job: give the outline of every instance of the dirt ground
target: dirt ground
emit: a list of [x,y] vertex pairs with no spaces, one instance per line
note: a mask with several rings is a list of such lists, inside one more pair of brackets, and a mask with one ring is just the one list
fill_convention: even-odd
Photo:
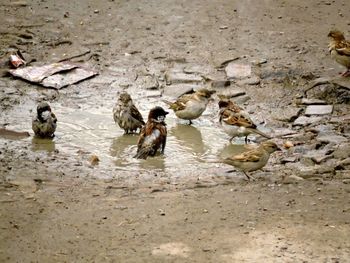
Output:
[[[10,129],[31,132],[30,138],[0,135],[0,262],[350,262],[350,170],[313,173],[290,181],[285,178],[294,174],[292,169],[279,161],[287,152],[272,157],[266,169],[257,173],[257,180],[247,182],[241,173],[226,174],[231,167],[219,164],[206,164],[203,159],[213,159],[228,140],[211,119],[217,118],[216,105],[210,105],[207,114],[194,127],[177,124],[174,117],[169,117],[170,138],[164,158],[158,157],[146,163],[136,163],[128,157],[135,148],[136,136],[125,138],[112,122],[111,113],[117,92],[123,87],[132,92],[144,115],[154,103],[160,103],[160,98],[151,96],[153,91],[142,89],[142,80],[149,76],[157,76],[162,83],[168,70],[183,64],[205,68],[207,78],[222,80],[224,72],[216,67],[226,60],[238,57],[245,63],[260,61],[265,65],[254,69],[262,80],[258,86],[243,86],[251,99],[246,105],[263,122],[280,109],[292,105],[313,78],[337,75],[343,68],[330,59],[327,49],[329,29],[341,29],[350,38],[350,1],[285,1],[277,0],[215,1],[205,0],[183,1],[90,0],[72,1],[36,0],[32,1],[0,1],[1,95],[1,126]],[[6,75],[8,54],[19,48],[27,60],[40,65],[65,59],[84,63],[99,71],[99,76],[58,91],[43,88]],[[58,130],[54,141],[37,141],[32,135],[30,123],[37,101],[49,100],[58,117]],[[349,104],[334,103],[333,118],[349,115]],[[349,143],[349,130],[345,122],[337,126]],[[88,158],[95,153],[102,160],[98,166],[91,165]],[[267,120],[274,129],[288,127],[279,121]]]

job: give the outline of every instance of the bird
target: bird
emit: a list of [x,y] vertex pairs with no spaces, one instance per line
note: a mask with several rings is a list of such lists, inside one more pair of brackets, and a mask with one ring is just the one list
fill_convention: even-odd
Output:
[[134,133],[137,129],[141,129],[144,124],[145,126],[145,123],[141,114],[134,104],[132,99],[130,95],[126,92],[122,92],[124,93],[121,93],[115,106],[113,109],[113,117],[116,124],[118,124],[121,129],[124,129],[124,134]]
[[33,118],[32,123],[32,129],[37,137],[44,138],[53,138],[57,125],[57,119],[55,115],[52,111],[50,105],[46,102],[42,102],[38,104],[37,109],[37,115]]
[[229,141],[232,142],[233,138],[237,137],[241,137],[245,136],[245,143],[249,142],[248,141],[248,135],[252,133],[258,134],[266,138],[271,139],[270,136],[257,129],[257,127],[251,119],[248,113],[243,110],[233,102],[227,98],[223,96],[219,96],[220,100],[218,104],[220,109],[219,114],[219,121],[225,132],[231,137]]
[[147,123],[145,125],[141,130],[137,145],[137,152],[134,158],[141,159],[145,159],[149,156],[154,156],[160,148],[160,153],[164,155],[165,145],[166,147],[167,129],[165,119],[166,115],[170,112],[165,111],[162,107],[156,106],[150,110],[148,117]]
[[332,59],[333,59],[338,63],[346,67],[347,70],[343,73],[342,72],[342,76],[346,77],[350,76],[350,41],[347,41],[344,36],[343,32],[342,32],[338,30],[331,30],[328,35],[328,36],[331,40],[328,47],[329,47],[329,51]]
[[201,88],[191,94],[185,94],[179,97],[175,102],[171,102],[164,100],[163,101],[174,111],[176,116],[181,119],[189,120],[189,124],[192,124],[192,120],[196,119],[196,118],[200,117],[205,110],[210,99],[212,94],[216,92],[215,90],[209,90],[205,88]]
[[248,175],[248,172],[252,172],[260,169],[264,167],[267,163],[269,159],[270,155],[276,151],[282,151],[275,142],[271,141],[264,141],[256,148],[240,154],[229,157],[223,160],[224,163],[235,167],[244,173],[249,180],[252,177]]

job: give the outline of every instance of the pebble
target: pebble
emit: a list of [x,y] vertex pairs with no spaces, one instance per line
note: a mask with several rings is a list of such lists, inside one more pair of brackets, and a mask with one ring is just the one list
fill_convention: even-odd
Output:
[[198,75],[194,74],[188,74],[181,72],[167,72],[165,76],[167,86],[168,85],[172,84],[187,83],[198,83],[202,82],[202,77]]
[[324,115],[331,114],[333,110],[333,106],[331,105],[310,105],[306,107],[305,115]]
[[229,79],[238,79],[250,77],[252,74],[252,70],[250,65],[246,64],[239,64],[234,62],[230,62],[225,68],[225,70],[226,74]]
[[314,117],[316,116],[309,117],[305,116],[301,116],[297,118],[293,123],[294,126],[305,126],[316,123],[320,122],[322,119],[322,117]]

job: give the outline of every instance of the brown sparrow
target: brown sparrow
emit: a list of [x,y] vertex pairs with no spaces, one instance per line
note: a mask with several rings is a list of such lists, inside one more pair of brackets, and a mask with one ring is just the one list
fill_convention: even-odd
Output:
[[344,34],[341,32],[337,30],[331,30],[328,35],[331,39],[331,40],[329,44],[329,51],[331,55],[332,60],[333,59],[340,64],[346,67],[348,69],[341,75],[345,77],[346,77],[350,76],[350,41],[345,40]]
[[35,118],[33,118],[32,123],[32,128],[34,132],[37,137],[46,138],[50,138],[54,137],[54,133],[56,129],[57,125],[57,119],[54,113],[53,114],[51,108],[48,103],[44,102],[42,102],[38,104],[37,109],[37,114]]
[[170,106],[168,107],[173,110],[178,118],[191,121],[190,122],[192,125],[192,120],[200,117],[205,110],[211,96],[216,91],[203,88],[198,90],[191,94],[185,94],[181,96],[174,102],[163,101]]
[[113,116],[115,123],[119,125],[120,128],[124,129],[124,134],[132,133],[136,131],[137,129],[142,127],[145,123],[141,114],[134,104],[131,97],[128,93],[124,92],[119,96],[119,98],[113,110]]
[[166,116],[169,112],[167,112],[161,107],[158,106],[151,109],[148,116],[148,120],[146,124],[142,129],[138,141],[138,147],[137,152],[134,158],[145,159],[149,156],[153,156],[157,153],[158,149],[162,149],[159,151],[163,154],[165,149],[167,133],[167,129],[166,124],[164,121]]
[[260,144],[257,148],[248,151],[244,153],[232,156],[223,160],[224,163],[231,165],[237,168],[243,172],[249,180],[251,176],[246,173],[258,170],[264,167],[267,163],[271,153],[282,150],[274,142],[270,141],[265,141]]
[[230,141],[231,143],[234,137],[241,137],[245,136],[245,144],[248,140],[247,138],[249,134],[254,133],[258,134],[266,138],[271,139],[271,137],[257,129],[257,126],[253,122],[247,113],[240,108],[240,107],[236,105],[231,101],[222,97],[218,97],[221,98],[218,104],[220,109],[219,116],[219,121],[223,128],[226,133],[231,136]]

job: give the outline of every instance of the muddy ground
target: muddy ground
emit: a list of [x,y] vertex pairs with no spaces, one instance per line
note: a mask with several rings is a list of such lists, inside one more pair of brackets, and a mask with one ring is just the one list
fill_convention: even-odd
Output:
[[[1,126],[11,130],[30,132],[30,137],[0,133],[0,262],[350,262],[349,93],[348,79],[343,85],[325,83],[304,95],[304,90],[319,77],[335,78],[343,68],[330,59],[327,50],[329,29],[338,28],[350,37],[350,3],[346,1],[281,1],[277,0],[217,1],[133,1],[61,1],[0,1],[1,93]],[[118,93],[123,90],[130,92],[143,115],[155,104],[163,106],[162,98],[172,99],[181,87],[209,86],[221,93],[243,90],[245,94],[237,97],[238,103],[249,111],[261,129],[274,135],[280,147],[289,139],[295,146],[271,157],[268,166],[254,174],[257,180],[248,182],[240,172],[227,173],[232,167],[210,161],[244,150],[240,139],[231,145],[217,122],[217,97],[208,107],[206,113],[191,126],[178,121],[173,113],[168,116],[169,141],[165,154],[146,161],[133,160],[137,136],[126,136],[113,122],[111,112]],[[100,72],[97,77],[59,90],[47,89],[6,75],[8,56],[19,48],[30,65],[41,65],[62,60],[79,62]],[[59,119],[55,140],[41,140],[33,137],[31,122],[37,101],[48,100]],[[296,125],[296,118],[303,116],[306,105],[298,104],[303,99],[321,99],[334,108],[331,114]],[[227,88],[227,77],[220,64],[231,59],[246,65],[252,65],[253,76],[247,80],[231,80]],[[91,165],[90,158],[96,154],[100,160],[99,165]],[[251,136],[252,142],[259,142],[262,138]],[[178,72],[185,73],[185,78],[179,78]]]

